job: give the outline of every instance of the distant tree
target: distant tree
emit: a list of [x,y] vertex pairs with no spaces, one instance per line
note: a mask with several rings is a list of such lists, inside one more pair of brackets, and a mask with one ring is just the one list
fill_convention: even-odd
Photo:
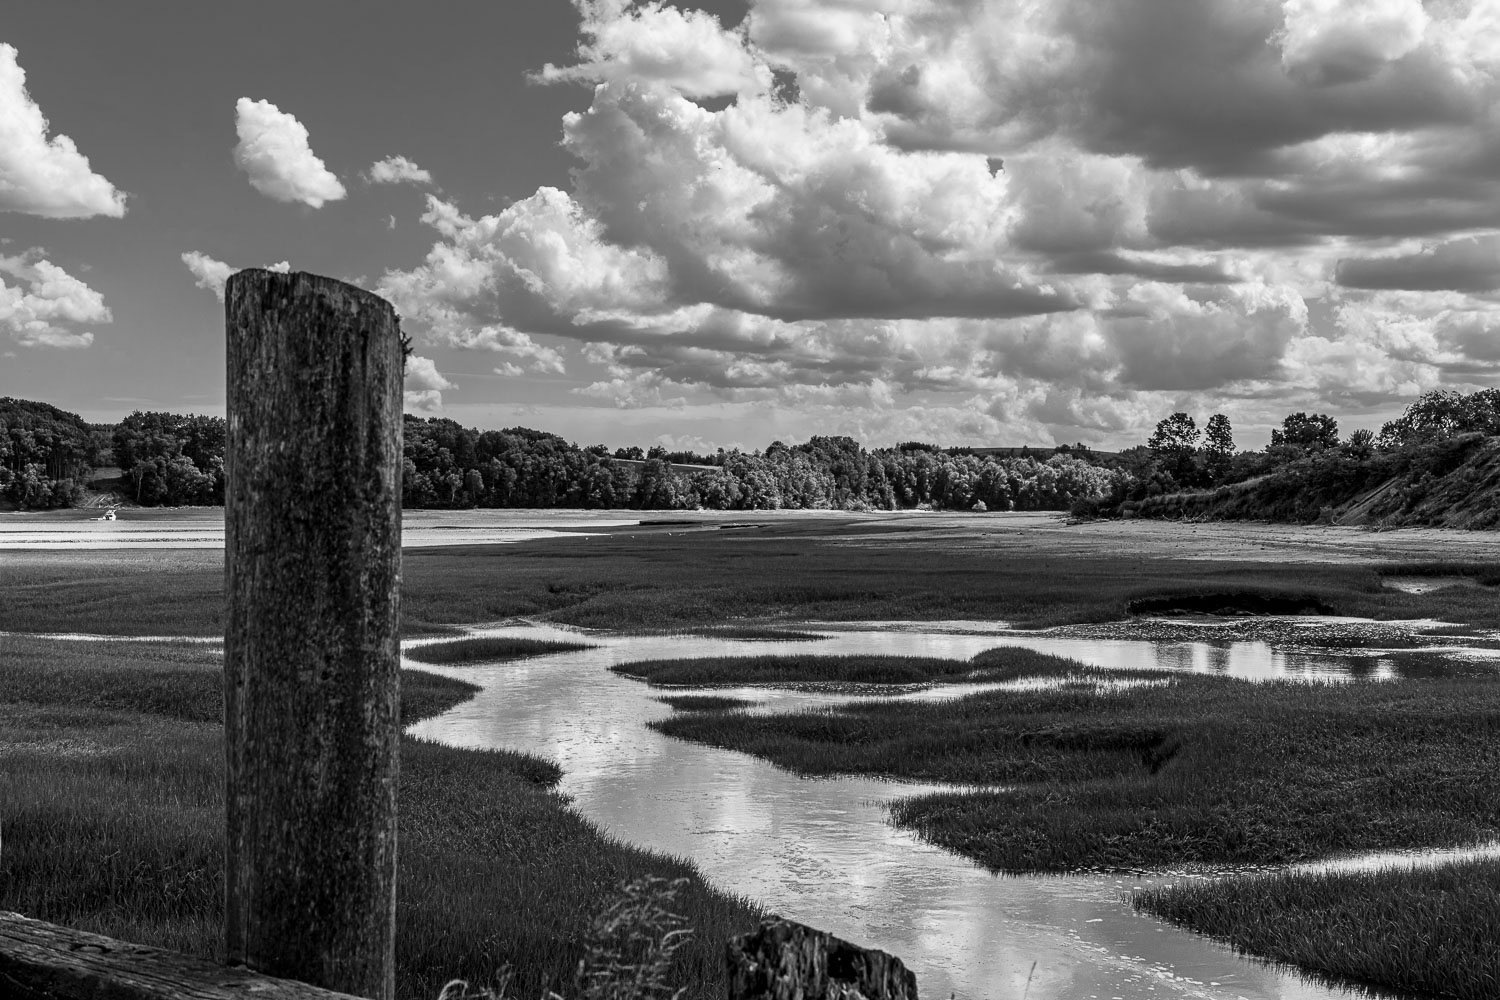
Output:
[[135,501],[144,505],[222,505],[225,485],[224,456],[227,428],[223,418],[198,415],[135,411],[115,426],[112,437],[115,464],[121,469]]
[[1193,485],[1196,478],[1195,458],[1201,433],[1192,417],[1184,412],[1175,412],[1157,423],[1155,431],[1147,443],[1161,470],[1171,476],[1179,485]]
[[1320,451],[1337,446],[1339,442],[1338,426],[1335,419],[1325,414],[1310,414],[1299,411],[1284,418],[1281,430],[1272,430],[1270,448],[1273,452],[1279,450],[1289,458],[1312,452]]
[[1467,395],[1451,390],[1435,390],[1425,394],[1407,407],[1402,416],[1384,425],[1377,442],[1382,449],[1391,449],[1434,441],[1464,433],[1500,434],[1500,389],[1490,388]]
[[1351,433],[1342,447],[1349,456],[1359,461],[1368,460],[1373,453],[1375,436],[1373,432],[1366,428],[1358,428]]
[[1228,477],[1232,466],[1234,454],[1234,442],[1230,420],[1223,413],[1215,413],[1208,419],[1203,450],[1203,461],[1206,478],[1210,483],[1217,484],[1224,482]]

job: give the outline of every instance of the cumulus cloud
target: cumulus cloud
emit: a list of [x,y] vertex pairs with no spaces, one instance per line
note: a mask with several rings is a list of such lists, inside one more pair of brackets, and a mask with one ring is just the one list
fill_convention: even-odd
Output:
[[235,162],[246,174],[255,189],[273,200],[302,203],[316,209],[331,201],[342,200],[347,192],[339,180],[310,149],[308,130],[298,119],[269,102],[240,98],[236,105],[236,129],[238,140],[233,152]]
[[40,107],[28,94],[16,47],[0,42],[0,211],[13,211],[49,218],[83,218],[101,215],[119,218],[125,214],[125,197],[107,179],[93,171],[88,160],[66,134],[48,137],[49,125]]
[[595,84],[591,106],[563,119],[563,147],[578,160],[569,189],[545,187],[494,214],[472,217],[453,202],[431,197],[423,219],[436,241],[419,266],[386,274],[379,287],[430,342],[502,354],[497,374],[563,370],[563,342],[575,342],[583,396],[643,412],[725,405],[780,406],[809,418],[841,405],[860,415],[834,423],[876,434],[942,420],[971,434],[1136,441],[1164,412],[1201,405],[1268,427],[1287,409],[1360,406],[1370,413],[1435,383],[1493,371],[1500,196],[1500,10],[1482,0],[1285,0],[964,0],[754,0],[738,26],[657,1],[577,0],[582,36],[574,66],[545,66],[537,79]]
[[770,82],[770,73],[747,52],[737,34],[724,30],[715,17],[702,11],[684,11],[657,1],[636,6],[629,0],[573,0],[582,20],[580,30],[588,39],[578,46],[579,63],[562,68],[549,63],[534,78],[542,82],[595,82],[608,81],[660,83],[688,97],[710,97],[764,89]]
[[94,333],[77,328],[85,324],[112,322],[112,316],[99,293],[61,268],[33,253],[10,257],[0,256],[0,329],[4,329],[15,343],[25,347],[83,348],[93,344]]
[[1107,321],[1122,363],[1120,377],[1128,387],[1159,390],[1199,390],[1276,377],[1285,348],[1308,328],[1305,300],[1289,289],[1262,285],[1242,285],[1195,294],[1180,287],[1152,283],[1133,287],[1116,316]]
[[435,362],[429,358],[414,355],[407,358],[403,394],[405,408],[432,411],[442,408],[442,391],[458,388],[437,370]]
[[404,156],[395,155],[373,163],[366,173],[366,177],[373,184],[394,184],[409,183],[419,185],[430,185],[432,181],[432,174]]
[[[226,283],[229,277],[241,269],[197,251],[188,251],[181,254],[180,258],[194,276],[196,286],[212,292],[220,302],[224,301]],[[286,261],[264,265],[265,270],[282,273],[290,273],[290,264]]]

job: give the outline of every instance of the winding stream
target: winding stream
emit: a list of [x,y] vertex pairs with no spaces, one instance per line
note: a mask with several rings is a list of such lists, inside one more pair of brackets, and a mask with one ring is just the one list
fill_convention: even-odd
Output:
[[[512,748],[549,757],[565,769],[561,789],[584,815],[623,841],[691,859],[715,886],[759,901],[766,909],[898,955],[915,971],[923,997],[1062,1000],[1162,998],[1313,1000],[1348,995],[1287,970],[1236,956],[1228,948],[1133,912],[1126,901],[1130,889],[1171,880],[1171,876],[996,876],[887,823],[886,802],[939,787],[864,778],[801,778],[744,754],[668,739],[644,725],[670,713],[653,688],[610,673],[608,666],[649,658],[807,652],[909,654],[965,659],[996,645],[1021,645],[1106,666],[1156,666],[1253,678],[1287,677],[1331,681],[1349,677],[1354,664],[1371,677],[1368,650],[1362,659],[1281,652],[1257,641],[1222,644],[1055,638],[960,622],[817,628],[830,636],[820,641],[746,642],[696,636],[584,636],[598,647],[491,667],[446,668],[412,664],[482,685],[481,694],[439,717],[415,724],[410,733],[460,746]],[[716,689],[782,710],[846,700],[848,696],[747,688]],[[474,630],[476,634],[579,639],[579,632],[518,625]],[[1390,663],[1376,658],[1373,676],[1394,676]],[[930,698],[958,692],[951,687],[905,695]]]

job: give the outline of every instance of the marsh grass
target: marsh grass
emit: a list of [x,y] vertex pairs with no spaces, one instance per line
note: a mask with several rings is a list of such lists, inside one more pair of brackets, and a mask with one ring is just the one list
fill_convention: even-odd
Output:
[[1372,568],[1378,576],[1421,577],[1457,577],[1469,579],[1482,586],[1500,587],[1500,565],[1490,562],[1456,560],[1404,563],[1390,563],[1378,565]]
[[561,652],[577,651],[593,648],[592,644],[520,637],[472,637],[427,643],[404,650],[404,654],[408,659],[426,664],[447,665],[489,664]]
[[650,724],[667,735],[747,752],[803,774],[857,773],[1005,788],[978,792],[960,791],[901,800],[891,807],[894,821],[996,870],[1140,869],[1185,863],[1256,864],[1302,861],[1336,852],[1474,842],[1500,828],[1500,680],[1450,676],[1391,684],[1250,683],[1212,675],[1167,675],[1171,683],[1117,688],[1089,684],[989,692],[941,703],[872,700],[826,709],[770,715],[710,711],[678,715]]
[[[1411,595],[1381,587],[1379,574],[1364,566],[1137,558],[1129,553],[1028,551],[1021,557],[918,531],[831,518],[808,518],[729,532],[604,534],[580,544],[546,541],[504,545],[409,550],[403,554],[403,635],[438,634],[455,624],[528,616],[605,629],[679,631],[723,625],[777,628],[787,620],[975,619],[1008,621],[1025,627],[1120,620],[1131,603],[1159,596],[1296,593],[1314,598],[1338,614],[1379,618],[1438,618],[1500,626],[1500,602],[1484,587],[1459,595]],[[210,551],[21,554],[0,564],[0,630],[223,634],[222,554]]]
[[[222,946],[223,814],[222,671],[219,659],[203,648],[135,643],[74,643],[0,636],[0,801],[5,803],[4,853],[0,857],[0,908],[120,938],[219,959]],[[701,933],[673,956],[670,977],[698,998],[722,995],[722,941],[754,927],[760,914],[746,903],[711,890],[689,864],[618,844],[570,810],[553,789],[561,773],[552,762],[512,752],[464,750],[406,738],[401,749],[397,959],[398,996],[431,998],[455,975],[482,984],[508,964],[519,996],[564,988],[585,955],[589,916],[609,908],[616,885],[646,877],[687,878],[679,899],[681,912]],[[471,696],[473,685],[415,671],[403,671],[403,720],[438,712]]]
[[678,711],[717,711],[746,709],[754,705],[752,701],[727,696],[711,695],[683,695],[679,696],[665,696],[655,699]]
[[753,642],[800,642],[824,640],[831,637],[826,634],[764,626],[739,625],[731,626],[706,627],[690,630],[686,634],[698,635],[706,637]]
[[1289,963],[1327,975],[1379,983],[1401,989],[1471,1000],[1488,1000],[1500,994],[1500,909],[1500,860],[1462,861],[1434,868],[1392,869],[1353,873],[1288,873],[1193,882],[1139,892],[1132,898],[1136,908],[1232,944],[1238,950]]
[[797,654],[645,660],[613,665],[611,671],[659,686],[769,685],[833,683],[863,685],[905,685],[970,681],[1003,681],[1026,677],[1116,677],[1143,675],[1162,676],[1160,672],[1103,670],[1069,659],[1018,647],[1005,647],[985,652],[969,662],[933,657],[850,654],[833,655]]
[[1028,679],[1072,679],[1096,682],[1114,682],[1128,680],[1165,680],[1172,676],[1168,670],[1145,668],[1106,668],[1084,663],[1080,661],[1019,647],[1003,646],[978,653],[969,662],[976,679],[991,681],[1006,681]]
[[609,669],[619,674],[645,680],[653,686],[696,686],[834,682],[860,684],[902,685],[963,679],[970,669],[965,663],[948,659],[904,656],[799,654],[731,657],[649,660],[614,665]]

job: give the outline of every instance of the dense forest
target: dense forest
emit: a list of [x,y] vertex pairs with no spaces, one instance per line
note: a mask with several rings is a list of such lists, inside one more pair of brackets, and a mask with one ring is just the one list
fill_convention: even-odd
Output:
[[100,456],[102,440],[97,431],[78,416],[43,403],[25,401],[0,397],[0,500],[23,509],[41,509],[70,506],[80,500]]
[[[1341,440],[1335,419],[1323,414],[1291,413],[1261,451],[1236,451],[1228,418],[1213,413],[1201,431],[1193,417],[1180,411],[1160,420],[1147,443],[1116,454],[1098,454],[1081,445],[1041,449],[946,448],[917,442],[870,450],[848,437],[816,436],[801,444],[772,443],[763,450],[698,453],[575,445],[551,433],[525,428],[477,430],[444,418],[405,417],[403,500],[407,508],[792,509],[1068,510],[1084,515],[1183,515],[1181,496],[1222,496],[1235,484],[1256,484],[1254,491],[1236,490],[1232,516],[1308,520],[1395,475],[1434,476],[1474,441],[1500,434],[1500,389],[1466,395],[1442,390],[1423,396],[1377,434],[1360,429]],[[92,425],[46,404],[0,399],[0,502],[25,509],[80,503],[94,467],[117,466],[112,498],[145,506],[223,503],[225,426],[223,418],[137,411],[116,425]]]

